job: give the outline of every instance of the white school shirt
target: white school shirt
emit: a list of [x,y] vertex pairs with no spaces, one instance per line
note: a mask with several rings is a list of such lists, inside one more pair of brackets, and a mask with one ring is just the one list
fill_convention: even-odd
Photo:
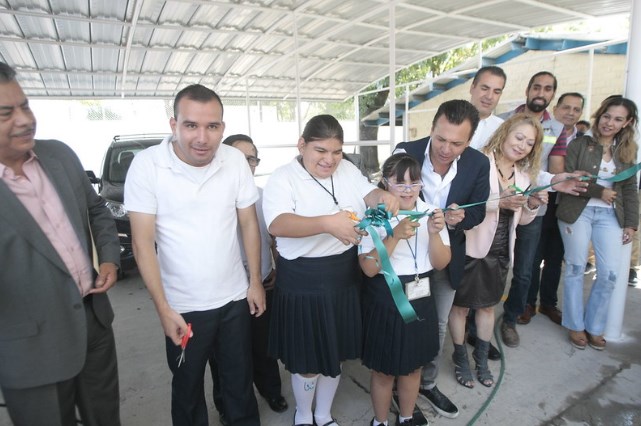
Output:
[[237,233],[237,209],[248,208],[258,200],[258,192],[245,157],[239,150],[225,145],[220,145],[210,165],[190,173],[186,172],[189,167],[176,156],[171,142],[164,141],[159,145],[149,148],[136,155],[129,170],[125,184],[125,207],[130,211],[155,215],[157,253],[163,287],[169,305],[179,313],[216,309],[232,301],[241,300],[246,297],[248,282],[242,262]]
[[[420,226],[417,229],[416,235],[409,239],[399,241],[396,247],[390,256],[390,261],[394,270],[397,275],[413,275],[428,272],[433,269],[429,259],[429,237],[427,223],[429,217],[425,216],[419,219]],[[372,236],[368,235],[363,237],[360,248],[360,253],[368,253],[375,248]],[[420,198],[417,201],[416,210],[421,212],[426,210],[431,211],[436,207],[423,202]],[[450,246],[449,235],[446,226],[438,233],[446,246]],[[396,218],[391,218],[390,223],[392,230],[406,215],[400,215]],[[376,228],[381,240],[385,239],[387,235],[385,228]],[[415,268],[413,250],[416,255],[416,262],[417,268]]]
[[[364,197],[376,188],[361,174],[360,170],[347,160],[341,160],[333,175],[334,194],[339,204],[335,205],[331,195],[324,190],[321,185],[331,193],[332,185],[330,178],[314,180],[298,161],[300,157],[296,157],[289,163],[275,170],[268,180],[263,193],[263,211],[267,227],[281,214],[292,213],[300,216],[311,217],[334,214],[344,209],[352,209],[361,219],[366,209]],[[342,253],[353,246],[347,246],[330,234],[324,233],[307,237],[298,238],[276,237],[278,254],[289,260],[301,257],[323,257]]]

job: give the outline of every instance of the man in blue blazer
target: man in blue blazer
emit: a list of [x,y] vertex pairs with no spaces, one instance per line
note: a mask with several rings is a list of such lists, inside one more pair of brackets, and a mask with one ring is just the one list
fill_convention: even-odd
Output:
[[[421,163],[424,187],[421,196],[430,204],[445,208],[487,201],[489,194],[489,160],[485,155],[468,146],[479,122],[478,110],[470,102],[463,100],[452,100],[441,104],[433,120],[430,136],[413,142],[405,142],[398,144],[394,152],[407,152]],[[464,270],[465,260],[465,231],[474,227],[484,221],[486,208],[485,204],[458,210],[449,210],[444,214],[450,236],[451,260],[447,268],[442,271],[436,271],[430,279],[432,292],[435,299],[438,317],[440,345],[442,349],[446,332],[449,313],[452,305],[456,288],[460,285]],[[459,412],[457,407],[435,386],[441,349],[438,357],[423,369],[420,392],[440,415],[450,418],[456,417]]]
[[[16,425],[76,425],[76,405],[84,425],[120,425],[117,361],[112,327],[113,313],[106,292],[116,281],[119,258],[119,243],[113,218],[91,185],[77,156],[61,141],[34,141],[36,121],[12,68],[0,61],[0,257],[2,264],[0,268],[0,386],[11,420]],[[93,269],[92,235],[99,264],[99,272]]]

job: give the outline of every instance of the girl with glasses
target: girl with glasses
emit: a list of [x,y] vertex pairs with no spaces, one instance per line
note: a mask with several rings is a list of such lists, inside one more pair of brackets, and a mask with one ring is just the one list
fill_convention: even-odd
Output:
[[419,389],[421,368],[437,355],[439,348],[438,322],[434,300],[429,294],[429,277],[434,269],[444,269],[450,261],[449,235],[446,228],[443,211],[418,199],[421,188],[421,168],[418,162],[408,154],[403,153],[392,155],[382,166],[383,179],[379,185],[398,198],[402,210],[428,211],[432,214],[413,222],[409,216],[397,216],[390,220],[394,235],[387,236],[385,229],[377,229],[389,255],[391,264],[403,285],[406,295],[420,320],[406,324],[398,311],[382,272],[380,259],[371,236],[365,236],[361,243],[359,262],[366,277],[363,287],[363,364],[371,370],[371,395],[375,416],[370,425],[387,424],[387,417],[391,402],[393,385],[396,377],[400,411],[397,425],[414,425],[412,416]]

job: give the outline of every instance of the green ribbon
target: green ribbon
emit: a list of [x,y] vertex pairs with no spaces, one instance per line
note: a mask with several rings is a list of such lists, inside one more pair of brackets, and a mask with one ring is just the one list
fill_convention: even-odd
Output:
[[[511,188],[515,189],[515,193],[489,200],[462,205],[455,208],[446,208],[442,210],[447,211],[463,209],[484,204],[490,201],[494,201],[513,196],[518,195],[530,196],[532,194],[549,188],[560,183],[559,181],[548,185],[541,186],[525,190],[520,189],[515,185],[510,185]],[[631,177],[641,170],[641,162],[609,178],[601,179],[598,175],[583,176],[579,177],[578,180],[585,181],[595,179],[599,179],[612,182],[619,182],[627,179]],[[566,180],[577,179],[573,177],[568,177]]]
[[[393,231],[389,221],[392,217],[391,213],[386,211],[384,204],[379,204],[375,209],[371,208],[365,211],[365,217],[356,225],[360,230],[365,230],[371,235],[381,263],[381,271],[388,285],[397,308],[405,323],[409,323],[418,319],[417,315],[406,296],[401,282],[394,270],[389,259],[389,255],[375,227],[384,227],[388,236],[393,236]],[[489,200],[462,205],[455,208],[445,208],[442,212],[463,209],[518,195],[529,196],[534,193],[550,188],[560,182],[524,190],[515,185],[510,185],[510,188],[514,189],[515,193]],[[611,177],[602,180],[613,182],[620,182],[631,177],[641,170],[641,162]],[[433,212],[426,211],[422,212],[406,210],[399,210],[397,214],[409,216],[411,221],[416,221],[425,216],[432,216]],[[595,175],[579,177],[580,181],[584,181],[600,178]],[[567,180],[576,178],[570,177]]]
[[[389,254],[375,227],[381,227],[385,228],[388,238],[393,235],[393,230],[389,221],[392,217],[390,212],[385,211],[385,205],[380,203],[376,209],[370,209],[366,210],[364,218],[356,225],[359,229],[367,231],[372,238],[381,263],[381,272],[390,290],[395,304],[401,316],[406,324],[419,319],[414,309],[411,305],[405,294],[402,283],[394,270],[389,258]],[[404,210],[399,210],[397,214],[409,216],[411,221],[417,221],[422,217],[428,215],[427,211],[423,212]]]

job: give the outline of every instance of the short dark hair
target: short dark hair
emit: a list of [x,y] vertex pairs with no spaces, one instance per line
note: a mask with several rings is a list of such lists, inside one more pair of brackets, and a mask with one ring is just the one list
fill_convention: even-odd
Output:
[[471,132],[468,141],[472,138],[478,126],[480,119],[478,111],[469,101],[459,99],[457,100],[453,100],[447,101],[441,104],[438,109],[432,123],[432,127],[434,127],[437,121],[442,116],[444,116],[450,124],[461,125],[464,121],[469,120],[471,127]]
[[178,114],[178,106],[179,102],[183,97],[194,101],[205,103],[215,99],[220,104],[223,111],[224,112],[222,100],[214,91],[200,84],[194,84],[189,86],[188,86],[179,91],[174,100],[173,108],[174,118],[177,118]]
[[591,125],[589,121],[585,120],[581,120],[577,122],[576,125],[584,125],[588,127],[588,129],[589,129]]
[[566,96],[579,98],[581,99],[581,107],[583,110],[585,102],[585,99],[583,95],[577,92],[567,92],[565,93],[564,93],[559,97],[557,102],[557,106],[562,103]]
[[301,136],[305,143],[318,140],[322,140],[334,138],[340,141],[341,145],[344,141],[344,135],[342,127],[336,118],[331,115],[325,114],[315,116],[307,122]]
[[0,62],[0,83],[7,83],[13,81],[15,81],[16,77],[16,72],[12,67],[7,64],[3,62]]
[[529,91],[535,80],[537,78],[541,76],[548,76],[552,77],[554,82],[553,87],[553,88],[556,93],[558,83],[556,77],[551,72],[547,71],[540,71],[533,75],[530,79],[527,87],[527,91]]
[[231,135],[224,139],[222,143],[226,145],[232,146],[236,142],[242,141],[247,142],[254,144],[254,143],[251,137],[247,135],[243,134],[233,134],[235,135]]
[[476,85],[479,79],[483,74],[488,73],[502,78],[506,83],[507,77],[503,69],[497,66],[484,66],[479,69],[476,73],[472,81],[472,86]]

